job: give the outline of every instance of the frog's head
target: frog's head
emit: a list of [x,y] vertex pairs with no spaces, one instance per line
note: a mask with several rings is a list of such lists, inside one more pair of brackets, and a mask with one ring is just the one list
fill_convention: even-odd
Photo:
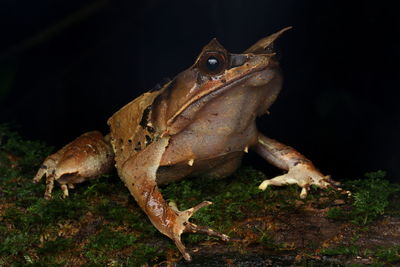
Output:
[[168,129],[168,133],[173,134],[189,124],[199,109],[212,99],[233,87],[244,86],[249,90],[262,87],[264,92],[261,96],[265,100],[263,109],[256,112],[259,114],[265,112],[268,107],[274,102],[280,90],[281,81],[278,64],[273,57],[275,54],[272,49],[273,42],[284,32],[292,27],[287,27],[276,33],[261,39],[241,54],[236,54],[230,53],[215,39],[211,40],[202,50],[195,62],[190,68],[180,73],[162,89],[163,91],[155,101],[155,109],[153,113],[153,118],[162,129]]

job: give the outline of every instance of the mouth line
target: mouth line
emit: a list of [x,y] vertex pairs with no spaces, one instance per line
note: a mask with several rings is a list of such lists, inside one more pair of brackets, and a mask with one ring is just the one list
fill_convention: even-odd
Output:
[[259,67],[254,69],[250,72],[240,77],[235,78],[231,80],[228,82],[223,83],[217,87],[211,90],[207,91],[192,98],[188,101],[182,105],[182,107],[167,121],[167,125],[171,125],[179,115],[191,105],[198,101],[202,101],[204,102],[219,95],[232,88],[233,86],[238,84],[248,79],[253,75],[261,72],[265,70],[266,70],[269,65],[268,63],[267,65]]

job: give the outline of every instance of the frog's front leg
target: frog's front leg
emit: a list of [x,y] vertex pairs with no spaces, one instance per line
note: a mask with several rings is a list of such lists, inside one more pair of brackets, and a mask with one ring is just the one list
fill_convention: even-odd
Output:
[[158,188],[156,181],[156,175],[160,162],[162,156],[168,143],[169,137],[164,137],[159,140],[150,144],[144,150],[128,159],[119,167],[117,158],[117,165],[122,179],[139,205],[148,216],[154,226],[162,233],[172,239],[186,260],[189,261],[192,259],[181,240],[181,234],[187,232],[196,233],[203,233],[221,238],[222,240],[227,241],[228,237],[213,230],[207,227],[199,226],[189,222],[189,218],[202,207],[212,204],[211,202],[205,201],[192,208],[183,211],[179,211],[176,206],[170,205],[164,200],[162,195]]
[[325,176],[315,168],[311,161],[294,149],[267,137],[259,133],[257,144],[253,147],[256,152],[273,165],[284,170],[289,171],[285,174],[262,182],[259,187],[261,190],[265,190],[270,185],[278,186],[290,184],[298,184],[302,189],[300,194],[300,198],[305,198],[311,185],[315,185],[321,188],[326,188],[330,186],[334,186],[335,182],[330,179],[329,176]]
[[68,188],[73,188],[73,184],[82,182],[99,176],[109,171],[113,164],[114,160],[114,153],[108,139],[104,137],[99,131],[93,131],[82,135],[55,153],[47,157],[41,166],[33,180],[33,182],[38,183],[44,175],[46,178],[46,185],[45,198],[50,199],[52,195],[53,186],[55,181],[59,183],[64,197],[68,197]]

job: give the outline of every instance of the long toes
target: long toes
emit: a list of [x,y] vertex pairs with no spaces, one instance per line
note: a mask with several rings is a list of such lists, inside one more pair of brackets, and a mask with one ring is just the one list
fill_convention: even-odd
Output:
[[188,220],[195,212],[196,212],[200,209],[204,207],[212,204],[212,202],[208,201],[204,201],[199,204],[193,207],[182,212],[181,211],[182,216],[186,216]]
[[191,208],[192,212],[192,214],[193,214],[199,210],[200,209],[204,207],[212,204],[212,202],[208,201],[204,201],[199,204]]
[[210,228],[203,226],[199,226],[190,222],[185,225],[185,229],[184,232],[195,233],[199,233],[206,234],[210,236],[215,236],[219,238],[224,241],[229,241],[229,236],[220,233]]
[[186,248],[182,242],[181,239],[180,235],[173,238],[176,246],[183,256],[186,261],[191,261],[191,259],[192,259],[190,255],[186,250]]

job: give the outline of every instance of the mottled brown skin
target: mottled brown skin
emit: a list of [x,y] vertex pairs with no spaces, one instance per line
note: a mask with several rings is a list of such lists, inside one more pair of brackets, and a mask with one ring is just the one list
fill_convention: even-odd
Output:
[[47,157],[33,180],[35,183],[39,182],[42,177],[46,175],[46,187],[45,198],[50,200],[54,182],[57,181],[62,189],[64,197],[68,196],[68,186],[71,190],[74,184],[82,182],[96,177],[111,170],[113,163],[114,153],[111,146],[99,131],[93,131],[84,134],[65,146],[57,152]]
[[[251,148],[269,162],[278,167],[288,171],[286,174],[263,182],[259,189],[264,189],[269,185],[279,185],[295,183],[303,188],[300,197],[305,197],[311,183],[323,188],[332,184],[305,157],[295,150],[263,135],[257,130],[255,122],[256,117],[265,114],[278,95],[281,88],[282,79],[272,48],[273,41],[288,28],[262,39],[241,54],[232,54],[225,50],[215,39],[205,46],[195,62],[190,68],[182,72],[158,91],[146,93],[129,103],[111,117],[108,122],[111,129],[111,144],[115,155],[114,159],[104,155],[110,151],[106,140],[96,134],[99,150],[90,158],[97,159],[102,167],[89,170],[90,160],[85,160],[86,155],[81,152],[86,142],[93,141],[83,135],[56,153],[47,158],[44,165],[51,168],[52,172],[48,169],[40,169],[34,181],[39,181],[42,175],[47,175],[48,181],[58,180],[62,185],[83,182],[85,172],[88,179],[102,174],[114,160],[119,174],[139,205],[148,216],[155,227],[173,240],[186,260],[192,259],[181,242],[181,234],[185,232],[198,232],[219,237],[224,240],[228,240],[227,236],[208,228],[190,223],[189,219],[198,209],[212,203],[205,201],[188,210],[181,211],[165,202],[157,186],[204,173],[217,178],[226,177],[233,173],[240,164],[243,154]],[[45,196],[49,199],[52,186],[48,186]],[[72,158],[71,164],[64,160],[67,156]]]

